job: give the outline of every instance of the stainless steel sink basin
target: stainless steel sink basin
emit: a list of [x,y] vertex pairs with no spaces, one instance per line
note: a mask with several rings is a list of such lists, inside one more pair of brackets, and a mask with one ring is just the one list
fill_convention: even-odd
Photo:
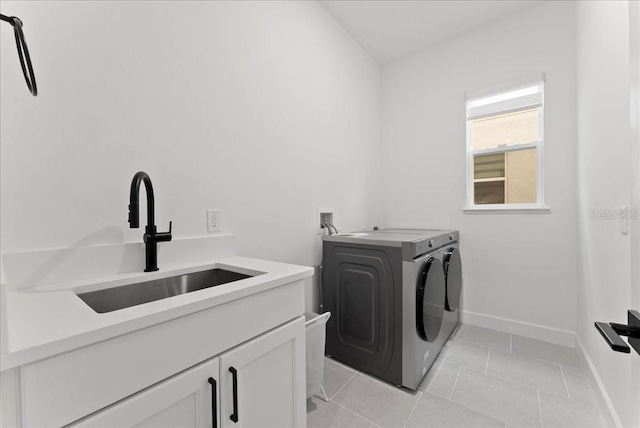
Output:
[[150,302],[196,291],[248,278],[255,276],[217,268],[210,270],[197,272],[151,281],[127,285],[89,292],[77,293],[78,297],[98,313],[105,313]]

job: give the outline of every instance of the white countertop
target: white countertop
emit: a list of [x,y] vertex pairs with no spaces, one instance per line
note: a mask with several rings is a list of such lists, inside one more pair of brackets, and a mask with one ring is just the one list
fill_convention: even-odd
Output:
[[[210,262],[185,265],[166,270],[149,273],[139,272],[16,290],[6,290],[7,352],[0,355],[0,370],[2,371],[86,346],[137,330],[206,309],[308,277],[313,276],[313,269],[308,267],[235,256],[211,260]],[[214,268],[230,268],[239,272],[252,273],[264,273],[246,279],[107,313],[98,314],[83,302],[74,291],[83,292],[164,278]]]

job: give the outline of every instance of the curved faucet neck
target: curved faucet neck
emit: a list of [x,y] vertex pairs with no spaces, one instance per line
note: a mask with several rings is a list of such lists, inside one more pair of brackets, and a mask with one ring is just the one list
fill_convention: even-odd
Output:
[[151,227],[155,226],[154,211],[154,200],[153,187],[150,178],[146,172],[140,171],[134,175],[131,185],[130,198],[130,219],[129,217],[130,227],[135,228],[139,227],[139,194],[141,181],[144,181],[147,201],[147,226]]

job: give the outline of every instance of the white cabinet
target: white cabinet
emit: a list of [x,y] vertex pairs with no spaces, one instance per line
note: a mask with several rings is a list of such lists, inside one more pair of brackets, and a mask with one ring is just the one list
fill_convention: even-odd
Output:
[[138,427],[158,428],[193,427],[218,427],[219,402],[218,398],[219,358],[214,358],[145,390],[71,426],[74,427],[101,427],[108,428],[117,427],[121,428]]
[[[19,367],[12,377],[2,376],[2,406],[15,404],[14,416],[5,428],[16,427],[101,426],[106,427],[161,426],[176,427],[306,427],[305,399],[304,286],[303,281],[295,281],[177,318]],[[237,371],[237,393],[238,423],[229,419],[233,412],[233,387],[231,366]],[[218,412],[218,425],[213,425],[212,388],[208,381],[211,376],[217,383],[216,408]],[[16,385],[11,394],[4,394],[6,385]]]
[[271,331],[253,340],[220,355],[221,396],[222,402],[221,427],[238,428],[268,427],[281,428],[306,427],[305,396],[305,339],[304,320],[300,318],[293,322]]
[[248,428],[296,428],[306,426],[305,397],[305,341],[304,319],[300,317],[294,320],[170,378],[77,422],[73,427],[113,427],[126,428],[131,427],[168,428],[180,427],[209,428],[213,427]]

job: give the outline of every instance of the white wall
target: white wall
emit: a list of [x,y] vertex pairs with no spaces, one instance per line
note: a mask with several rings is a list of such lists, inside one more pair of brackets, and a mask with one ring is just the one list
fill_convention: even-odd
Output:
[[635,366],[637,376],[640,358],[636,353],[626,354],[612,352],[594,328],[593,321],[616,322],[626,324],[627,309],[635,308],[631,298],[631,262],[637,265],[638,260],[631,260],[630,236],[621,234],[618,219],[597,219],[590,215],[591,210],[607,210],[615,212],[623,205],[630,205],[630,152],[629,7],[627,2],[586,1],[577,3],[577,110],[578,151],[580,248],[577,334],[586,353],[596,370],[622,425],[626,427],[639,426],[638,404],[640,400],[637,381],[633,380],[631,374]]
[[[1,241],[3,253],[48,248],[84,246],[142,241],[143,229],[128,229],[127,214],[130,181],[137,170],[147,170],[154,184],[158,231],[166,230],[171,219],[175,238],[206,235],[206,208],[221,208],[222,230],[237,235],[238,254],[307,265],[319,264],[321,247],[316,225],[317,207],[333,207],[337,224],[350,230],[375,223],[380,111],[380,71],[377,65],[317,2],[2,2],[2,13],[22,18],[41,94],[31,98],[23,80],[10,26],[2,25],[0,117],[1,123]],[[147,223],[143,210],[140,223]]]
[[[453,228],[460,230],[464,283],[462,307],[464,320],[477,324],[571,345],[575,329],[576,309],[577,256],[575,130],[575,54],[574,7],[571,2],[553,2],[464,35],[383,67],[382,83],[383,125],[383,196],[387,225]],[[465,93],[541,72],[546,73],[545,96],[545,202],[552,210],[547,214],[463,214],[466,200]]]

